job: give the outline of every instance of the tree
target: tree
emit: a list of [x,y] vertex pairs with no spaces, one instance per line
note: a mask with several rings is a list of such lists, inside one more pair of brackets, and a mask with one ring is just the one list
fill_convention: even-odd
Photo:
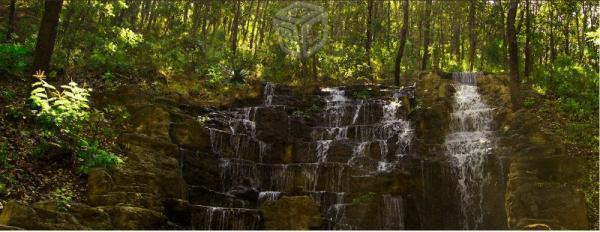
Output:
[[408,0],[404,0],[402,10],[403,8],[403,24],[400,35],[400,41],[395,61],[394,68],[394,81],[395,85],[400,85],[400,68],[401,62],[404,52],[406,41],[408,29],[409,19],[409,2]]
[[427,68],[427,65],[429,57],[429,45],[431,38],[431,32],[430,28],[431,20],[431,12],[432,0],[427,0],[425,9],[424,20],[425,20],[424,25],[424,36],[423,49],[423,53],[421,65],[421,69],[424,70]]
[[476,1],[474,0],[470,0],[469,13],[469,28],[470,32],[469,36],[470,41],[469,64],[469,70],[473,72],[473,67],[475,62],[476,44],[476,38],[475,17],[475,13]]
[[236,9],[234,17],[232,24],[231,42],[232,52],[234,56],[235,56],[237,52],[237,41],[238,29],[240,17],[240,12],[241,4],[239,0],[235,2],[235,9]]
[[367,62],[369,69],[369,74],[372,80],[372,71],[371,58],[371,54],[372,34],[372,25],[373,5],[373,0],[368,0],[368,10],[366,32],[366,38],[365,47]]
[[520,89],[520,84],[518,56],[518,51],[517,32],[515,26],[515,17],[516,17],[519,0],[510,0],[508,13],[507,16],[506,31],[507,35],[506,37],[508,46],[509,54],[509,63],[511,102],[514,110],[517,110],[521,108]]
[[16,2],[16,0],[11,0],[10,6],[9,9],[8,20],[6,36],[6,40],[7,42],[11,40],[12,33],[14,32],[15,20]]
[[57,32],[57,28],[60,14],[63,3],[63,0],[46,0],[44,4],[44,12],[41,23],[37,38],[34,59],[32,68],[34,72],[38,70],[45,71],[47,72],[49,68],[52,54],[54,49]]
[[530,0],[525,0],[526,6],[526,17],[525,28],[526,32],[525,33],[526,37],[525,46],[525,52],[524,50],[525,55],[524,74],[525,78],[531,77],[530,76],[533,68],[531,52],[531,39],[532,35],[531,28],[532,15],[530,7]]

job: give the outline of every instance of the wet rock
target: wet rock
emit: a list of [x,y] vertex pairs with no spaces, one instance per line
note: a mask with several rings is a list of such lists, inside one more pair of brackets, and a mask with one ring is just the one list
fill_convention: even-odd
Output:
[[197,230],[256,230],[260,228],[261,218],[260,211],[252,209],[234,208],[210,207],[198,205],[191,206],[192,224],[192,229]]
[[189,200],[191,204],[196,205],[203,205],[219,207],[244,208],[252,207],[255,206],[251,202],[236,198],[232,195],[223,193],[208,189],[204,187],[200,186],[190,186],[189,195]]
[[257,189],[252,186],[251,181],[250,179],[245,178],[242,182],[242,183],[238,185],[233,187],[228,193],[229,194],[236,197],[237,198],[248,201],[253,202],[257,202],[259,193]]
[[164,226],[166,222],[166,217],[159,212],[143,208],[127,206],[107,206],[98,208],[102,210],[110,215],[112,222],[113,229],[120,230],[145,230],[158,229]]
[[276,201],[267,201],[261,206],[261,210],[264,220],[265,229],[270,230],[305,230],[313,228],[318,228],[321,224],[321,219],[319,209],[319,205],[315,203],[312,199],[307,196],[303,196],[289,197],[285,196]]
[[204,186],[210,189],[220,189],[220,182],[219,163],[216,156],[210,153],[193,152],[182,150],[182,169],[183,177],[187,184],[191,185]]
[[287,114],[285,111],[275,108],[258,108],[255,116],[256,120],[256,129],[257,133],[256,136],[259,140],[272,142],[285,141],[288,139],[289,133],[289,119]]
[[190,228],[191,224],[190,203],[188,201],[180,199],[165,199],[163,201],[164,209],[163,214],[167,217],[169,221],[175,223],[179,226],[183,226],[185,228]]

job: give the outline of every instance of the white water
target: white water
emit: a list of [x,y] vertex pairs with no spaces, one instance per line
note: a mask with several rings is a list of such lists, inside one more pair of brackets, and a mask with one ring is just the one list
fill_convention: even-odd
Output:
[[492,123],[492,109],[485,104],[477,90],[476,81],[476,77],[480,73],[456,73],[452,75],[455,82],[456,92],[454,98],[454,111],[451,116],[450,132],[446,137],[445,145],[447,154],[451,157],[455,166],[458,171],[458,187],[461,197],[462,224],[464,229],[478,229],[483,221],[483,188],[485,180],[485,175],[484,164],[493,147],[491,127]]

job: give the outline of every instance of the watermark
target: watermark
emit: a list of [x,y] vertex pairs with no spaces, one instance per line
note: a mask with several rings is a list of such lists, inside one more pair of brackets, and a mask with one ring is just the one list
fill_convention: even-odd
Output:
[[309,57],[315,54],[319,49],[323,47],[327,40],[329,35],[329,31],[327,27],[328,18],[327,13],[322,7],[303,2],[295,2],[278,11],[273,20],[274,25],[276,26],[275,31],[279,39],[279,46],[287,53],[302,59]]

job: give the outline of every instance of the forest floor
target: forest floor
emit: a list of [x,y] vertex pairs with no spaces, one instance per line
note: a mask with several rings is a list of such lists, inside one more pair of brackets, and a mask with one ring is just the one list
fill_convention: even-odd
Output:
[[[41,139],[40,130],[36,124],[27,102],[31,88],[32,79],[18,78],[0,78],[0,147],[0,212],[4,202],[15,200],[30,203],[42,200],[61,198],[66,197],[78,202],[86,202],[86,177],[79,172],[75,163],[63,157],[64,151],[40,148]],[[598,230],[598,167],[599,161],[597,141],[598,129],[597,122],[591,121],[580,122],[559,110],[556,104],[556,100],[548,96],[530,94],[533,98],[535,104],[526,104],[528,108],[537,115],[545,132],[559,136],[565,144],[567,153],[575,157],[585,158],[584,176],[580,181],[580,187],[585,193],[589,208],[588,216],[594,228]],[[149,83],[121,83],[122,87],[131,87],[138,88],[155,95],[165,95],[174,94],[197,101],[202,101],[201,105],[218,107],[231,103],[232,99],[243,97],[239,95],[249,91],[249,85],[233,86],[226,88],[206,90],[206,86],[196,80],[182,78],[166,82],[156,81]],[[103,83],[94,81],[90,79],[88,87],[99,87],[91,94],[100,94],[106,89]]]

